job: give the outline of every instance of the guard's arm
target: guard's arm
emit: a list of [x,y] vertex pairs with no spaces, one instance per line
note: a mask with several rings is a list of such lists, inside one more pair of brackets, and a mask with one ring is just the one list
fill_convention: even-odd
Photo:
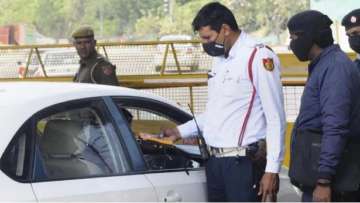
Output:
[[285,142],[284,142],[286,121],[283,100],[283,90],[280,75],[280,63],[278,57],[270,50],[264,47],[265,48],[259,48],[254,58],[253,67],[254,83],[257,93],[260,98],[261,104],[264,111],[266,122],[266,129],[267,155],[267,162],[265,172],[272,173],[279,173],[283,159]]
[[98,85],[99,84],[108,85],[119,86],[119,83],[116,76],[116,67],[113,65],[107,62],[100,62],[95,68],[92,73],[92,76]]

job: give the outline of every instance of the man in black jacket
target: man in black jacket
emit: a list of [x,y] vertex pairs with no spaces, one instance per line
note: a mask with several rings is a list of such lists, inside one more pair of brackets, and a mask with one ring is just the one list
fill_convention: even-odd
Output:
[[[308,68],[309,76],[303,94],[301,101],[300,111],[293,130],[291,150],[290,178],[300,186],[303,192],[303,201],[354,201],[354,195],[348,195],[344,193],[339,193],[333,190],[336,182],[339,180],[339,167],[345,158],[344,153],[348,148],[349,140],[358,139],[360,129],[358,112],[360,104],[360,95],[358,92],[360,88],[359,72],[352,61],[348,57],[338,46],[333,44],[332,32],[330,26],[332,22],[327,16],[317,11],[309,10],[297,14],[289,20],[288,25],[291,40],[290,47],[297,58],[301,61],[311,61]],[[304,170],[310,171],[313,176],[314,182],[309,184],[311,181],[303,182],[310,174],[306,174],[297,179]],[[314,138],[317,134],[308,132],[318,131],[321,136],[317,142]],[[301,165],[297,161],[301,156],[306,157]],[[302,142],[305,144],[299,147],[299,143],[306,139],[311,140],[311,142]],[[354,186],[358,184],[356,177],[353,177]],[[357,154],[350,155],[354,157],[360,156]],[[309,149],[306,153],[305,148]],[[351,190],[358,190],[354,188]]]

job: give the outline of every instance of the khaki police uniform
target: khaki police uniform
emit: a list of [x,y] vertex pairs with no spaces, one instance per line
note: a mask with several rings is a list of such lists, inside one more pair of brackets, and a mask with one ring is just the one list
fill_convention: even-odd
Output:
[[[116,67],[109,62],[106,58],[99,54],[96,51],[86,59],[80,59],[80,67],[73,80],[74,82],[85,83],[89,83],[109,85],[119,85],[116,75]],[[81,27],[72,34],[73,39],[80,38],[94,38],[94,33],[91,27]]]
[[74,82],[87,83],[101,84],[108,85],[119,85],[118,81],[116,77],[116,67],[113,65],[102,56],[99,54],[95,52],[92,56],[85,60],[80,60],[80,67],[74,78]]

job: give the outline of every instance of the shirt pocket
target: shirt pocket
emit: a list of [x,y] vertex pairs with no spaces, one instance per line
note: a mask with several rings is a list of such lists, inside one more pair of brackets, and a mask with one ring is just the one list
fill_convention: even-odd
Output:
[[242,98],[246,97],[245,98],[249,97],[252,93],[253,89],[252,84],[250,80],[246,78],[240,78],[242,77],[234,78],[229,78],[223,81],[222,90],[224,97]]

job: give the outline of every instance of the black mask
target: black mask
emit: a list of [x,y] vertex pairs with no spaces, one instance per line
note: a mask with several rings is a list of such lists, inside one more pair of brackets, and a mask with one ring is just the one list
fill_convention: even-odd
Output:
[[313,45],[313,40],[309,37],[305,35],[301,35],[296,39],[291,40],[290,45],[290,47],[296,57],[301,61],[308,61],[309,59],[309,54],[310,50]]
[[[214,57],[219,56],[221,56],[225,54],[225,50],[224,43],[222,44],[216,42],[217,39],[220,34],[220,32],[213,42],[205,43],[202,44],[204,51],[209,55]],[[225,39],[224,40],[225,42]]]
[[355,52],[360,53],[360,35],[356,35],[354,36],[350,36],[348,40],[349,40],[350,47],[355,51]]
[[224,45],[222,44],[217,43],[214,41],[215,42],[211,42],[202,44],[204,51],[209,55],[214,57],[216,56],[220,56],[224,55],[225,51]]

